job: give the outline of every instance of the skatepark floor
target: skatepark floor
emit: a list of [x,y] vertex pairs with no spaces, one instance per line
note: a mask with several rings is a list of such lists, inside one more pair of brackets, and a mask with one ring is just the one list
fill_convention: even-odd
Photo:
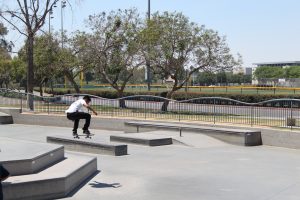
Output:
[[[128,155],[122,156],[97,155],[99,173],[83,185],[80,189],[69,195],[66,199],[85,199],[96,200],[100,199],[121,200],[210,200],[298,200],[300,195],[300,150],[267,146],[244,147],[228,144],[201,134],[185,134],[180,138],[177,133],[162,131],[160,135],[171,136],[178,140],[178,144],[155,147],[149,147],[131,144],[128,145]],[[71,134],[71,128],[37,126],[14,124],[12,125],[0,125],[0,137],[44,143],[46,142],[46,136]],[[119,131],[97,130],[90,130],[96,136],[108,141],[109,136],[113,134],[123,134]],[[80,140],[88,140],[84,138]]]

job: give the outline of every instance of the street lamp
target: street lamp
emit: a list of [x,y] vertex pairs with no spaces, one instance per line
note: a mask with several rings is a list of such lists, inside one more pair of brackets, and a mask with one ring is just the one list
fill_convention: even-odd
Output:
[[63,10],[66,6],[66,0],[61,0],[61,31],[62,45],[62,50],[64,47],[64,36],[63,21]]
[[[147,79],[147,86],[149,92],[151,90],[151,86],[150,73],[150,61],[148,58],[146,62]],[[150,0],[148,0],[148,14],[147,12],[148,16],[148,22],[150,19]],[[148,53],[149,51],[149,46],[148,48]]]
[[[64,36],[63,21],[63,10],[66,6],[66,0],[61,0],[61,38],[62,42],[61,40],[62,44],[61,42],[62,48],[62,52],[64,48]],[[64,87],[66,88],[67,83],[66,76],[64,78]]]
[[49,12],[49,37],[51,34],[51,19],[55,18],[51,15],[53,15],[53,11],[51,7],[51,10]]

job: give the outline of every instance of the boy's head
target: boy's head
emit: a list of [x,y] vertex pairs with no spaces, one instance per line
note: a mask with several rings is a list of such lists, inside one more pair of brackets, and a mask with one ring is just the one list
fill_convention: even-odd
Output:
[[83,99],[87,102],[85,103],[90,103],[91,102],[91,98],[88,96],[84,96]]

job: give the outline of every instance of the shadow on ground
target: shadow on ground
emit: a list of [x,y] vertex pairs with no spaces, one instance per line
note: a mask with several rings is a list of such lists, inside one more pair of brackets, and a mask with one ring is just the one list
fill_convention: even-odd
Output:
[[118,188],[122,186],[120,183],[114,183],[110,184],[98,182],[99,181],[94,181],[94,182],[89,184],[91,187],[96,188],[111,188],[109,187],[114,188]]

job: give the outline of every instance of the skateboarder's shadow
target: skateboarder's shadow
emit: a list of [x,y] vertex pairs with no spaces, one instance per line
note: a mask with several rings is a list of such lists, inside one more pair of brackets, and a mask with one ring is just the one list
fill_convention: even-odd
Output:
[[111,187],[113,188],[117,188],[121,187],[121,184],[119,183],[115,183],[109,184],[105,183],[101,183],[97,181],[95,181],[91,183],[88,184],[92,187],[95,188],[107,188]]

